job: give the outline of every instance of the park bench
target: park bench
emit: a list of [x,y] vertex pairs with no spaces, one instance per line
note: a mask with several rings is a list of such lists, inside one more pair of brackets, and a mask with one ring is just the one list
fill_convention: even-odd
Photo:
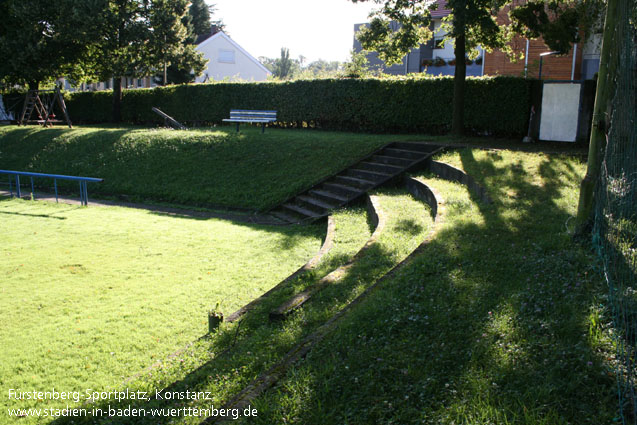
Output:
[[265,124],[271,122],[276,122],[276,117],[277,111],[255,110],[234,110],[230,110],[230,119],[223,119],[224,122],[236,122],[236,128],[239,133],[239,123],[262,123],[262,134],[265,130]]

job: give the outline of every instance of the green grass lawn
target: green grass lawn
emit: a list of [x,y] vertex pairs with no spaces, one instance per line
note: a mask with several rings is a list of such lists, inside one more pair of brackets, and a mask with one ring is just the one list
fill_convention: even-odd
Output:
[[[591,250],[574,242],[571,233],[584,162],[570,156],[493,150],[466,149],[441,155],[438,159],[464,169],[488,190],[494,204],[484,204],[463,186],[439,180],[428,174],[417,175],[443,194],[448,217],[426,250],[346,316],[336,329],[274,387],[254,402],[260,416],[249,423],[313,423],[544,424],[608,424],[616,417],[613,349],[603,281]],[[126,402],[118,407],[217,407],[282,358],[287,351],[340,310],[412,251],[432,227],[428,208],[398,188],[377,194],[389,221],[378,242],[359,259],[340,282],[329,286],[284,322],[269,322],[268,312],[353,257],[372,233],[362,207],[336,212],[335,247],[316,269],[290,283],[234,324],[225,323],[212,337],[197,340],[207,329],[205,312],[219,300],[226,315],[277,283],[318,250],[324,226],[282,228],[236,224],[216,219],[195,219],[120,208],[88,208],[10,200],[0,200],[0,273],[2,284],[0,339],[7,348],[0,355],[0,384],[5,395],[9,384],[26,390],[96,386],[101,389],[154,389],[211,391],[213,402],[183,401]],[[128,195],[132,199],[195,205],[265,209],[380,146],[394,140],[423,140],[417,136],[376,136],[312,131],[245,128],[238,136],[229,128],[182,132],[128,128],[43,129],[0,127],[0,168],[105,177],[105,183],[89,186],[89,193]],[[198,423],[202,418],[70,419],[56,423]],[[34,403],[19,402],[13,407],[30,407]]]
[[262,294],[303,264],[318,251],[325,231],[324,225],[301,227],[272,227],[231,223],[223,220],[173,216],[142,210],[113,207],[84,207],[0,198],[0,280],[2,323],[0,327],[0,372],[2,417],[6,417],[5,407],[33,408],[38,402],[11,402],[7,399],[8,389],[47,391],[54,387],[61,391],[119,388],[125,379],[208,333],[207,312],[218,302],[224,311],[231,312]]
[[448,215],[434,242],[412,263],[350,315],[327,340],[309,354],[306,360],[289,371],[287,378],[253,405],[260,411],[258,419],[249,423],[464,424],[613,424],[617,409],[612,346],[609,337],[609,316],[603,305],[605,289],[592,253],[574,243],[569,232],[577,203],[578,187],[586,165],[570,157],[490,151],[464,150],[443,155],[440,159],[466,170],[487,188],[495,203],[484,205],[462,186],[423,175],[419,176],[444,196]]
[[[432,222],[428,209],[420,202],[400,191],[390,190],[379,193],[380,206],[387,215],[388,222],[376,245],[367,251],[341,281],[327,287],[300,310],[283,322],[270,322],[267,317],[269,312],[293,294],[307,288],[334,268],[347,262],[365,243],[372,232],[361,207],[338,212],[334,215],[336,224],[335,245],[329,255],[314,272],[298,279],[265,301],[257,308],[245,316],[241,322],[232,324],[223,324],[220,331],[211,338],[198,341],[177,356],[164,360],[160,365],[128,382],[130,388],[142,388],[146,390],[165,389],[169,391],[210,391],[213,397],[212,403],[218,406],[279,360],[292,347],[342,308],[415,248],[431,227]],[[210,401],[155,401],[148,403],[133,403],[134,407],[149,409],[153,407],[209,407]],[[144,423],[155,424],[172,423],[168,418],[154,418],[121,420],[117,423]],[[190,417],[180,419],[179,423],[199,423],[202,418]],[[69,420],[60,423],[78,423]]]
[[[0,169],[63,174],[104,178],[104,182],[89,185],[89,195],[114,195],[128,199],[205,206],[219,206],[263,210],[274,206],[325,177],[337,172],[383,145],[396,140],[423,140],[421,135],[404,136],[376,135],[285,129],[269,129],[262,135],[258,127],[242,126],[241,133],[237,134],[232,127],[179,131],[133,127],[79,127],[72,129],[46,129],[9,126],[0,128]],[[71,185],[70,190],[75,194],[77,185]]]

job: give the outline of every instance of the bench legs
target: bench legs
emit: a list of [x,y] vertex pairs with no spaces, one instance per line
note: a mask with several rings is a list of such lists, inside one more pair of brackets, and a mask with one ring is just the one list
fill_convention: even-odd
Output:
[[[266,123],[262,123],[262,135],[265,131],[265,127]],[[238,134],[240,130],[239,129],[239,124],[237,121],[236,126],[236,131]]]

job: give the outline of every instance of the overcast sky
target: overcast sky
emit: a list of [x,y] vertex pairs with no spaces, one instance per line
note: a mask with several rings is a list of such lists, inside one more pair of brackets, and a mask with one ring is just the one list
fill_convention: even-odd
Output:
[[206,0],[208,4],[215,4],[216,10],[213,19],[222,19],[231,38],[256,58],[263,56],[274,58],[280,57],[281,46],[290,48],[290,57],[295,58],[302,54],[309,62],[319,59],[345,61],[349,59],[354,37],[353,27],[355,23],[367,22],[369,13],[374,7],[372,2],[354,4],[349,0]]

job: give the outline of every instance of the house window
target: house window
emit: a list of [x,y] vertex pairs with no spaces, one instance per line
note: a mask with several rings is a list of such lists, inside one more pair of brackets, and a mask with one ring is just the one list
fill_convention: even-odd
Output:
[[228,50],[220,49],[219,52],[218,58],[218,62],[223,63],[235,63],[235,51],[233,50]]
[[138,79],[137,82],[137,87],[139,88],[143,87],[144,83],[143,85],[143,79]]
[[433,40],[434,49],[444,49],[444,37],[440,36],[438,37],[434,37]]

